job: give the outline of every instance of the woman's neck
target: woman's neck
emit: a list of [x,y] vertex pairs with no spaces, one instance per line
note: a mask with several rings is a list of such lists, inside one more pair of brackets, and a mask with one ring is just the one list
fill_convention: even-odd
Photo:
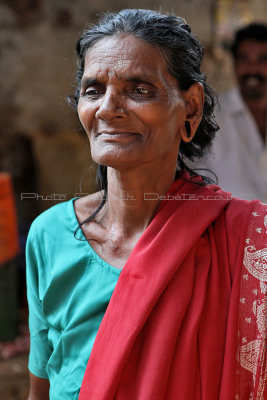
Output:
[[[165,195],[174,180],[175,174],[175,169],[166,172],[165,168],[162,168],[162,171],[147,171],[144,173],[141,168],[134,171],[128,171],[120,172],[112,168],[108,168],[108,186],[107,205],[105,217],[111,225],[116,225],[127,237],[139,230],[144,231],[152,219],[160,203],[160,196]],[[154,178],[156,174],[157,179]]]

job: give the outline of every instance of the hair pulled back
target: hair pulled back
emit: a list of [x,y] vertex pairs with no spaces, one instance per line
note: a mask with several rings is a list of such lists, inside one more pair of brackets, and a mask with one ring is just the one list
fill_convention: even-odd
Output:
[[[86,52],[98,41],[108,36],[113,36],[123,34],[130,34],[143,41],[159,48],[165,58],[169,73],[176,79],[181,90],[187,90],[194,82],[200,82],[203,86],[205,95],[204,99],[203,116],[193,140],[189,144],[181,141],[177,163],[178,169],[192,172],[186,165],[185,159],[192,160],[202,157],[205,152],[209,149],[218,127],[215,121],[213,112],[215,103],[215,96],[213,91],[206,82],[206,76],[201,72],[200,67],[203,54],[203,48],[195,36],[191,32],[190,26],[181,18],[174,15],[166,15],[151,10],[139,9],[125,9],[115,13],[108,13],[95,25],[84,31],[77,43],[76,48],[78,56],[78,68],[76,76],[77,83],[75,94],[69,98],[69,102],[77,109],[80,93],[81,80],[84,72],[84,68]],[[104,197],[105,198],[107,186],[107,167],[98,165],[97,178],[105,192]]]

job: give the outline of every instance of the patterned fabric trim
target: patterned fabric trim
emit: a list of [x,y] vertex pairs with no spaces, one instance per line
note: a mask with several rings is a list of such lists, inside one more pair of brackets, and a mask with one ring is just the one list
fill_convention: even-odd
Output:
[[266,347],[267,343],[267,205],[258,202],[252,211],[249,222],[245,245],[240,287],[238,333],[237,372],[237,383],[235,400],[266,400],[267,383],[267,351]]

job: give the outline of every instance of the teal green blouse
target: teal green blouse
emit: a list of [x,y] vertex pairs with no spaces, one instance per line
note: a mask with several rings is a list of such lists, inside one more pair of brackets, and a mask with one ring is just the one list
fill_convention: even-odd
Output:
[[120,270],[103,261],[94,251],[78,229],[78,240],[73,236],[78,224],[72,200],[57,205],[44,212],[33,222],[28,236],[26,253],[27,263],[27,289],[29,308],[29,323],[31,342],[29,361],[29,369],[33,375],[43,378],[48,378],[50,382],[50,400],[72,400],[77,399],[85,370],[99,326],[101,322],[120,274]]

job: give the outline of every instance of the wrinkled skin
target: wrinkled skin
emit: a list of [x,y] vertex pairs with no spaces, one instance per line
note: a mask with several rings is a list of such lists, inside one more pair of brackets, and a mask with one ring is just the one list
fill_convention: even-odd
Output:
[[125,36],[106,38],[99,41],[87,52],[81,88],[81,95],[78,108],[79,116],[90,141],[93,160],[101,164],[119,168],[128,168],[143,163],[164,162],[169,159],[176,160],[181,137],[180,133],[184,126],[186,115],[185,103],[183,93],[179,90],[177,81],[169,75],[166,64],[161,53],[157,48],[129,35]]

